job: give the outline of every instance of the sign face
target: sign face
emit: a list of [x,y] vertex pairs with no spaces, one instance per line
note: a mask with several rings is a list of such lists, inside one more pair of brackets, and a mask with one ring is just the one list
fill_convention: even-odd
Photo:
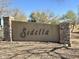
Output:
[[17,40],[18,42],[18,40],[23,41],[49,41],[58,42],[59,40],[59,33],[58,26],[56,25],[42,24],[38,23],[34,23],[28,22],[29,23],[25,22],[12,21],[12,36],[13,40]]

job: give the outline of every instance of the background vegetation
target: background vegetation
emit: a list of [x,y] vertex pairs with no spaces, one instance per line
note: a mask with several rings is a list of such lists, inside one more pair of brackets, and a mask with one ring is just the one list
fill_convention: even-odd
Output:
[[[24,13],[24,12],[17,8],[13,9],[8,8],[9,5],[11,4],[12,0],[0,0],[0,17],[7,16],[13,16],[16,21],[22,21],[35,22],[41,23],[54,24],[58,24],[64,21],[65,21],[69,22],[72,26],[72,32],[73,30],[75,25],[77,21],[76,21],[78,17],[77,18],[78,15],[74,12],[71,10],[70,10],[65,14],[61,16],[55,16],[55,13],[52,11],[48,12],[44,11],[40,11],[32,12],[29,16],[28,18]],[[60,4],[61,4],[66,0],[53,0]]]

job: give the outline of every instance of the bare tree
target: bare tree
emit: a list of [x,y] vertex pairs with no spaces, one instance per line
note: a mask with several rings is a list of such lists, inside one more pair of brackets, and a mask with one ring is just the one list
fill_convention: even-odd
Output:
[[15,21],[27,21],[27,19],[26,15],[23,13],[24,12],[19,9],[13,9],[15,10],[11,10],[11,14],[10,15],[14,17]]
[[36,11],[38,12],[34,12],[30,15],[32,22],[34,19],[35,22],[42,23],[49,23],[49,21],[53,16],[54,15],[48,12],[40,11]]
[[8,14],[8,6],[12,0],[0,0],[0,16],[3,16],[4,14]]

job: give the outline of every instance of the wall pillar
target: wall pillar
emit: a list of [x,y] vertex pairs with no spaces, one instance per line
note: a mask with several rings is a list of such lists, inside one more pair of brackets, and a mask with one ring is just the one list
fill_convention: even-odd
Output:
[[60,43],[64,44],[68,44],[68,46],[71,46],[70,41],[70,34],[69,23],[68,22],[64,22],[59,25],[60,29]]
[[12,17],[3,17],[4,29],[4,40],[7,41],[12,41],[12,30],[11,23]]

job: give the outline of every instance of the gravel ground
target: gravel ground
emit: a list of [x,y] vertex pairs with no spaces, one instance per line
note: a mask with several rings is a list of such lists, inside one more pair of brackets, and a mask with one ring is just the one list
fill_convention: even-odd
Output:
[[79,39],[77,38],[78,39],[73,39],[72,37],[71,41],[72,47],[66,48],[68,47],[65,47],[61,44],[54,43],[50,42],[30,42],[32,41],[28,42],[20,42],[16,41],[11,43],[12,42],[0,41],[0,59],[79,59]]

